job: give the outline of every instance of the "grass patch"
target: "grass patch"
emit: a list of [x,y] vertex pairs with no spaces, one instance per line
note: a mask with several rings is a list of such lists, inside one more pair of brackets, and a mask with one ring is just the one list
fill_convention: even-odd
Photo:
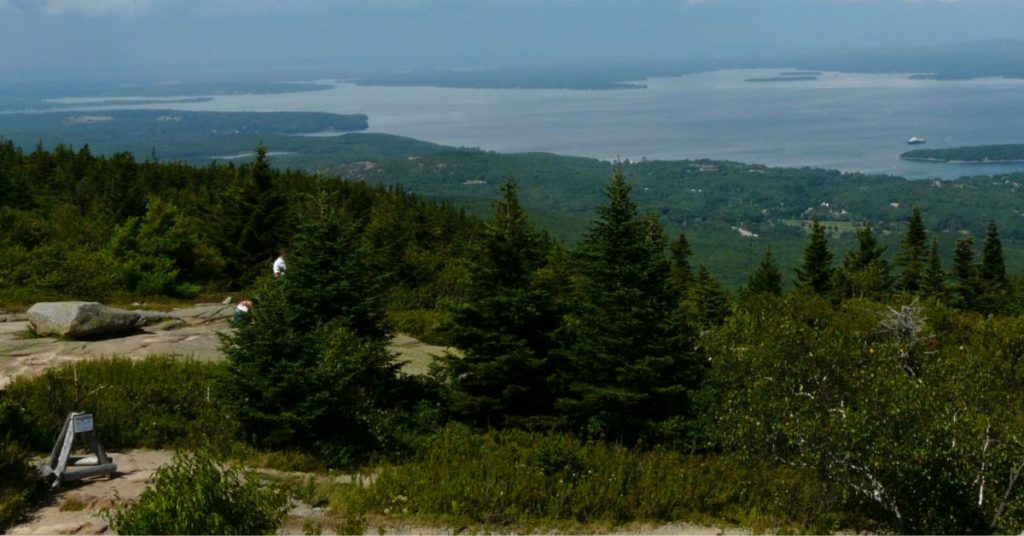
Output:
[[71,511],[71,512],[84,510],[87,506],[85,502],[80,499],[76,497],[69,497],[64,500],[59,507],[59,511]]
[[22,415],[22,423],[13,433],[33,449],[42,452],[48,451],[67,414],[72,411],[93,412],[106,449],[195,447],[202,444],[229,445],[240,436],[237,426],[221,402],[213,380],[222,365],[163,357],[152,357],[139,362],[121,358],[88,360],[52,369],[37,377],[18,377],[7,388],[7,399]]

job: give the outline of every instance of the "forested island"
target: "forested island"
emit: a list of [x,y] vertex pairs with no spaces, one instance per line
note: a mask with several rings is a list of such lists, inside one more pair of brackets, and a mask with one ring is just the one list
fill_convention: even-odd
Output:
[[[691,244],[704,230],[668,230],[663,215],[641,209],[645,166],[600,166],[604,173],[582,237],[567,245],[536,226],[514,179],[497,183],[498,196],[480,216],[397,189],[271,167],[263,146],[247,164],[190,166],[66,148],[24,150],[7,141],[0,148],[0,298],[7,309],[45,299],[183,299],[237,292],[258,297],[256,307],[223,338],[224,361],[209,363],[170,358],[93,360],[56,367],[37,377],[16,377],[0,394],[0,528],[8,527],[36,505],[43,492],[27,460],[48,448],[69,409],[94,412],[108,449],[208,447],[183,456],[159,475],[154,491],[107,514],[114,531],[147,533],[272,532],[281,526],[290,498],[324,509],[333,530],[349,533],[406,523],[499,532],[600,531],[643,524],[696,522],[766,531],[944,533],[1019,532],[1024,526],[1024,502],[1019,491],[1024,444],[1014,431],[1023,427],[1022,298],[1006,266],[1000,220],[988,221],[977,238],[959,232],[949,248],[937,240],[945,224],[926,210],[901,205],[896,249],[887,251],[878,239],[885,231],[858,217],[849,228],[856,245],[839,255],[830,210],[821,205],[798,227],[802,252],[795,270],[781,268],[765,246],[738,289],[728,291]],[[449,346],[428,375],[404,375],[385,341],[396,330]],[[293,476],[296,467],[341,470],[374,477],[365,481]],[[275,468],[276,477],[244,477],[221,462]],[[288,248],[288,270],[280,279],[267,274],[279,248]],[[174,510],[181,503],[204,505],[193,516]]]
[[970,146],[951,148],[929,149],[921,149],[909,151],[900,155],[901,159],[909,160],[938,162],[945,163],[949,162],[958,163],[988,163],[1011,162],[1024,162],[1024,144],[1003,144],[997,145]]

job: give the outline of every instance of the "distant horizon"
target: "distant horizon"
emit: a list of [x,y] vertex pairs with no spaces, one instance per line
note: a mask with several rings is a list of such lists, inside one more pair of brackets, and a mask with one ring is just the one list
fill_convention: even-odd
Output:
[[23,84],[44,81],[97,82],[145,79],[275,76],[286,72],[337,76],[445,69],[515,69],[547,66],[826,57],[849,54],[874,54],[933,47],[955,50],[979,43],[1006,44],[1015,54],[1024,49],[1017,40],[1019,20],[1024,20],[1024,3],[1002,0],[545,0],[292,0],[0,0],[0,84]]

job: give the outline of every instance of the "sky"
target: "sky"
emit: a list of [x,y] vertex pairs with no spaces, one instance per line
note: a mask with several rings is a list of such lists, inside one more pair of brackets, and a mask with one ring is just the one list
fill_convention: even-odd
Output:
[[321,71],[327,76],[352,72],[494,67],[513,65],[729,57],[757,54],[833,53],[889,47],[936,45],[1016,37],[1024,17],[1024,0],[0,0],[0,82],[83,77],[182,76],[195,73]]

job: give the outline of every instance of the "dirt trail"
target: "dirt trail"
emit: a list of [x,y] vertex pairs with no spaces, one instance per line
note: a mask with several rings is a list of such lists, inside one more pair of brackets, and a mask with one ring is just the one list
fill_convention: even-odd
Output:
[[132,450],[123,453],[113,452],[109,454],[119,468],[114,477],[96,477],[76,483],[71,483],[50,492],[46,503],[32,514],[27,522],[10,529],[9,534],[104,534],[110,532],[107,524],[99,515],[100,511],[122,501],[136,500],[147,486],[157,468],[171,461],[174,453],[167,451]]

